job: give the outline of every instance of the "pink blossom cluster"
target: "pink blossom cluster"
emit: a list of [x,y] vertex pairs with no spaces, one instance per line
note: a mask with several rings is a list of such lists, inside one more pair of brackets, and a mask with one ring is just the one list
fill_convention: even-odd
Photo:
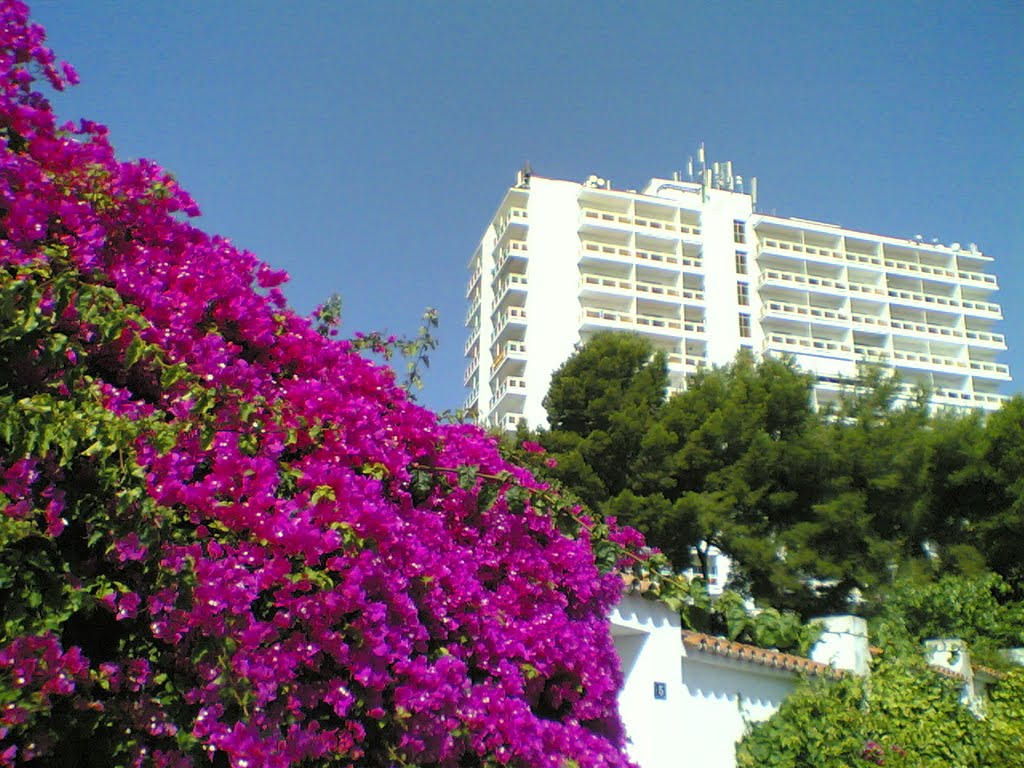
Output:
[[[621,677],[605,619],[622,582],[616,575],[600,575],[587,536],[563,535],[542,507],[514,502],[513,488],[542,488],[526,471],[506,464],[491,440],[475,426],[439,424],[434,415],[410,402],[389,371],[355,354],[346,342],[329,341],[287,308],[280,287],[286,278],[224,239],[200,232],[184,218],[199,214],[194,202],[164,170],[150,161],[118,162],[102,125],[84,121],[59,127],[46,97],[32,89],[39,73],[57,90],[75,81],[70,67],[58,67],[28,9],[14,0],[0,0],[0,267],[16,281],[31,281],[39,264],[74,272],[84,291],[73,295],[50,295],[44,286],[37,311],[67,338],[60,356],[30,353],[22,390],[66,396],[93,388],[109,415],[139,425],[147,420],[175,428],[172,447],[144,432],[127,448],[137,468],[144,499],[127,510],[83,500],[81,457],[62,465],[52,449],[44,455],[0,455],[4,514],[19,525],[36,522],[41,536],[66,555],[61,588],[92,608],[93,632],[108,632],[87,656],[57,618],[53,628],[32,636],[0,637],[0,765],[45,764],[61,730],[44,726],[54,718],[78,718],[117,731],[129,765],[200,766],[219,756],[237,768],[337,761],[340,765],[618,766],[627,764],[615,701]],[[113,288],[132,316],[113,339],[84,317],[79,295],[84,295],[85,286]],[[477,467],[473,483],[459,485],[445,468]],[[175,380],[160,377],[171,365],[186,372]],[[430,477],[426,490],[414,490],[417,473]]]

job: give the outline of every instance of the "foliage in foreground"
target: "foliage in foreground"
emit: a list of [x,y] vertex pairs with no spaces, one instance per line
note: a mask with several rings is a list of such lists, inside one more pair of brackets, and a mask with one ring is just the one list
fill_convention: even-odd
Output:
[[942,676],[927,667],[919,657],[903,656],[878,663],[871,678],[847,678],[830,683],[803,681],[772,718],[763,723],[754,725],[736,749],[739,768],[846,768],[875,765],[922,768],[989,768],[1021,768],[1024,758],[1019,748],[1024,741],[1024,670],[1011,671],[994,692],[984,719],[979,719],[959,701],[959,683]]
[[492,440],[473,427],[444,424],[409,400],[388,369],[377,367],[287,310],[279,287],[285,276],[183,220],[199,211],[174,180],[152,162],[118,163],[102,126],[89,122],[58,127],[48,101],[32,88],[36,72],[58,90],[75,78],[69,67],[59,71],[23,4],[0,1],[0,639],[0,765],[213,766],[359,765],[364,766],[616,766],[626,764],[615,702],[619,669],[604,617],[621,590],[621,578],[598,571],[595,555],[611,570],[641,539],[608,523],[588,520],[525,472],[501,459]]

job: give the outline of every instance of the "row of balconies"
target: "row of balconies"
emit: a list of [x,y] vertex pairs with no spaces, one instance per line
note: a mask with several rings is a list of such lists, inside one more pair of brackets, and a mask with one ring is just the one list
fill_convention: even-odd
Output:
[[[1009,397],[996,393],[971,391],[967,389],[952,389],[948,387],[935,387],[932,391],[932,401],[939,405],[945,405],[962,406],[964,403],[998,407]],[[816,384],[816,388],[834,391],[842,390],[843,383],[819,380]],[[899,386],[900,393],[905,397],[913,397],[916,387],[909,383],[904,383]],[[969,380],[965,380],[965,387],[969,385]]]
[[967,371],[978,374],[990,374],[990,378],[1009,378],[1009,370],[1007,365],[986,361],[955,358],[947,356],[904,350],[891,350],[886,348],[861,345],[852,345],[844,341],[814,337],[790,335],[770,332],[765,335],[764,349],[776,346],[796,350],[800,352],[807,351],[812,353],[831,352],[856,355],[873,361],[892,364],[907,363],[913,364],[920,363],[928,367],[936,366]]
[[877,296],[889,301],[895,299],[897,303],[913,303],[968,310],[999,316],[1001,312],[999,305],[994,303],[948,297],[916,291],[905,290],[841,281],[830,278],[770,269],[766,269],[761,272],[758,282],[759,287],[773,284],[826,289],[830,292],[845,291],[871,296]]
[[1009,377],[1009,370],[1008,365],[987,361],[957,358],[941,355],[897,349],[892,350],[876,347],[855,346],[854,351],[858,355],[882,362],[890,362],[922,363],[929,367],[936,366],[959,369],[985,374],[994,374],[999,377]]
[[907,261],[818,247],[766,238],[761,241],[762,249],[771,249],[785,254],[796,253],[804,257],[819,257],[825,260],[855,263],[908,273],[918,276],[922,275],[933,278],[972,283],[995,290],[997,286],[996,276],[990,274],[963,270],[959,270]]
[[762,303],[761,314],[762,318],[770,314],[779,314],[798,320],[833,322],[846,325],[850,320],[855,324],[876,326],[883,334],[889,330],[906,331],[922,334],[968,340],[1005,348],[1005,338],[1002,334],[971,330],[964,330],[953,327],[933,324],[919,323],[852,312],[848,314],[843,310],[767,300]]

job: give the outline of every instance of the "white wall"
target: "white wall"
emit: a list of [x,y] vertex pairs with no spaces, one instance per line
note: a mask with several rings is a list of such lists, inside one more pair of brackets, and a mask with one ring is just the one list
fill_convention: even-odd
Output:
[[687,649],[681,664],[684,699],[681,725],[687,732],[686,764],[706,768],[732,768],[735,764],[735,744],[744,734],[747,722],[759,722],[767,719],[778,710],[782,702],[794,689],[797,679],[794,674]]
[[526,307],[528,324],[525,340],[527,347],[527,394],[523,413],[531,428],[546,424],[546,411],[541,404],[550,386],[551,373],[570,357],[579,338],[578,333],[580,305],[578,299],[580,241],[578,234],[579,207],[576,200],[581,185],[571,182],[534,177],[531,182],[528,210],[529,229],[528,238],[529,255],[527,272],[528,284]]
[[[678,768],[688,746],[682,715],[686,695],[679,674],[679,662],[682,653],[681,628],[678,614],[660,603],[634,596],[626,596],[612,613],[611,623],[613,639],[621,661],[625,681],[619,696],[619,708],[630,740],[629,751],[631,758],[643,768]],[[665,683],[665,700],[655,699],[655,682]]]
[[[677,768],[690,765],[705,768],[734,768],[736,743],[742,736],[748,721],[763,721],[772,715],[795,686],[797,675],[684,648],[678,615],[659,602],[626,595],[610,616],[613,639],[622,665],[624,684],[619,697],[620,712],[630,740],[629,753],[641,768]],[[655,698],[655,683],[665,684],[665,699]]]

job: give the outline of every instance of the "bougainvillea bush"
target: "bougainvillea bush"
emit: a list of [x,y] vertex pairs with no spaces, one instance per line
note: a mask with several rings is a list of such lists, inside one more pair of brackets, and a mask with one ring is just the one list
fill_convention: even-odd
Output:
[[[625,764],[622,729],[615,707],[619,669],[604,618],[623,581],[598,571],[589,523],[530,476],[501,459],[492,440],[472,426],[446,425],[408,399],[389,369],[376,366],[287,309],[280,288],[285,276],[187,222],[197,207],[169,174],[150,161],[118,162],[103,126],[90,122],[60,125],[40,87],[58,91],[76,80],[73,70],[57,63],[21,2],[0,1],[0,551],[0,765],[203,766],[609,766]],[[638,545],[635,534],[601,524],[604,544]]]

